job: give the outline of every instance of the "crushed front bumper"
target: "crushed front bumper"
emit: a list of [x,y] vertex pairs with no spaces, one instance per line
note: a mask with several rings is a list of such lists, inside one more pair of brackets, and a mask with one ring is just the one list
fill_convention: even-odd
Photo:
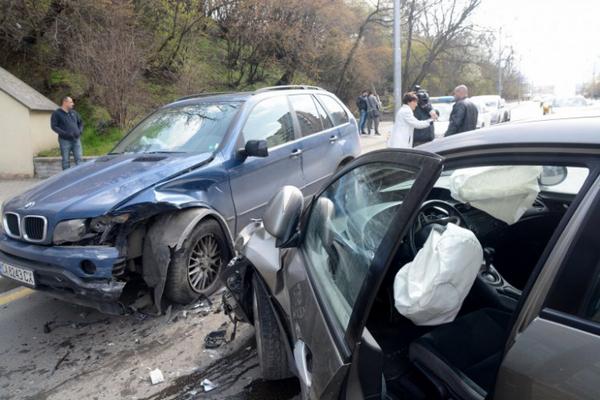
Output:
[[[43,246],[30,244],[11,239],[0,232],[0,262],[13,266],[33,271],[36,283],[34,289],[73,303],[94,308],[109,314],[123,314],[124,310],[118,301],[126,283],[115,281],[112,275],[112,270],[115,263],[119,261],[118,249],[112,247],[58,246]],[[82,268],[82,262],[91,262],[95,267],[94,273],[86,273]],[[3,276],[3,278],[12,280],[18,283],[24,284],[9,277]]]

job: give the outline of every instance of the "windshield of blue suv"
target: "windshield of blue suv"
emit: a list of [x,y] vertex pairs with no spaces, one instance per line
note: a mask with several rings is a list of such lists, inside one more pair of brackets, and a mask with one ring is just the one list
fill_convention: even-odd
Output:
[[220,102],[204,103],[189,104],[177,107],[171,107],[159,110],[148,117],[139,124],[122,140],[117,144],[110,154],[125,153],[129,154],[148,153],[194,153],[211,152],[217,149],[224,138],[231,121],[243,102]]

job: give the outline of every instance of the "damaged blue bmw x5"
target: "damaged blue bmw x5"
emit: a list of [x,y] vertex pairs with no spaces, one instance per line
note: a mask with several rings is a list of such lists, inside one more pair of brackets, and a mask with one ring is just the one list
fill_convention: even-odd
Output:
[[295,86],[266,88],[251,92],[226,93],[190,96],[160,108],[144,119],[106,155],[55,176],[5,203],[2,209],[2,231],[0,235],[0,265],[3,277],[74,303],[93,307],[105,313],[120,314],[126,310],[126,300],[137,296],[126,288],[146,286],[153,297],[155,312],[160,313],[163,294],[171,301],[186,304],[203,294],[208,296],[218,288],[218,272],[231,258],[233,237],[254,218],[259,218],[272,194],[285,184],[301,187],[305,196],[311,196],[327,177],[360,153],[360,140],[355,119],[345,106],[332,94],[317,87]]

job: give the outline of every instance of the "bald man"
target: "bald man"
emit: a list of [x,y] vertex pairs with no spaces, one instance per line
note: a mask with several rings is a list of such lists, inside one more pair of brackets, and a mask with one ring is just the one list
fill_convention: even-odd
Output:
[[451,112],[449,125],[444,137],[464,132],[474,130],[476,129],[478,114],[477,108],[468,98],[468,88],[464,85],[460,85],[455,88],[453,95],[456,101]]

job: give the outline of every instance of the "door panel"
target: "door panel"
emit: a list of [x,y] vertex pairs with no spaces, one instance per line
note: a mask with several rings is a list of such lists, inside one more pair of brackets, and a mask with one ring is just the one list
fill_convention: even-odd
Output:
[[261,218],[265,207],[267,203],[278,188],[287,185],[292,185],[301,188],[306,184],[302,171],[302,150],[294,132],[292,115],[285,96],[279,96],[264,100],[256,105],[249,115],[242,132],[243,139],[240,143],[245,143],[249,140],[266,140],[269,146],[269,154],[266,158],[251,157],[244,159],[237,159],[229,169],[232,193],[237,215],[236,234],[254,218]]
[[537,317],[527,328],[505,356],[498,376],[494,399],[505,399],[527,398],[534,399],[579,399],[583,398],[596,399],[600,398],[600,364],[600,337],[571,327]]
[[[319,194],[304,217],[302,228],[303,236],[301,245],[284,269],[284,277],[290,300],[292,343],[301,343],[305,350],[297,354],[305,355],[310,351],[310,379],[305,380],[303,391],[313,399],[337,396],[349,367],[356,342],[355,337],[360,337],[365,324],[354,315],[359,310],[366,315],[387,261],[391,259],[397,243],[408,227],[410,221],[441,171],[442,157],[402,151],[380,151],[363,157],[351,170],[333,177],[332,183]],[[295,360],[301,366],[304,360]]]
[[314,100],[312,95],[293,95],[289,97],[302,136],[301,143],[303,152],[302,167],[307,184],[303,189],[304,196],[311,196],[322,186],[325,180],[335,172],[344,154],[342,143],[340,139],[341,133],[339,127],[334,127],[329,117],[322,106]]

